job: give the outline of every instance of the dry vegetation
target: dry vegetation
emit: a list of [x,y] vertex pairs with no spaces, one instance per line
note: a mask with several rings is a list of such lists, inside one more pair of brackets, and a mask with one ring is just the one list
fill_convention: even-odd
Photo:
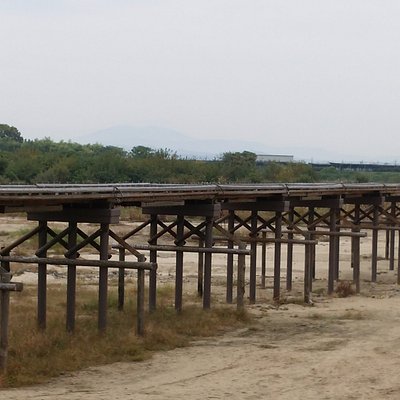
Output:
[[[26,285],[21,293],[12,293],[9,331],[9,358],[7,371],[0,379],[0,388],[28,385],[47,381],[51,378],[91,366],[111,363],[118,361],[141,361],[149,358],[155,352],[189,345],[195,338],[216,335],[243,324],[248,320],[246,312],[237,312],[233,306],[218,306],[205,313],[201,307],[201,300],[194,295],[186,296],[184,310],[178,315],[173,308],[174,290],[171,285],[161,285],[158,290],[158,310],[145,316],[145,336],[141,338],[135,335],[136,313],[136,289],[135,281],[131,276],[127,278],[125,307],[123,311],[117,311],[117,286],[112,274],[110,276],[108,302],[108,327],[105,334],[99,335],[97,328],[97,316],[98,298],[96,273],[86,271],[78,277],[76,316],[76,331],[72,334],[66,332],[65,325],[66,301],[66,286],[62,283],[52,283],[48,285],[47,314],[47,329],[43,332],[36,327],[36,284]],[[33,225],[15,218],[0,234],[1,244],[9,243],[31,231]],[[36,238],[32,238],[16,249],[14,254],[25,255],[32,254],[37,247]],[[36,266],[20,265],[16,263],[11,266],[16,281],[19,275],[29,271],[36,272]],[[65,277],[65,272],[58,268],[54,270],[49,265],[48,274],[54,273],[59,277]],[[137,208],[131,208],[123,211],[131,216],[139,217]],[[60,245],[56,245],[49,253],[62,254],[63,250]],[[58,231],[64,229],[61,225],[53,230]]]
[[[116,289],[111,287],[109,299],[109,312],[108,316],[109,326],[105,334],[99,335],[97,329],[97,293],[94,286],[81,285],[78,289],[77,325],[75,334],[68,334],[65,330],[65,287],[58,285],[51,285],[48,294],[48,329],[44,332],[37,330],[35,318],[36,296],[34,287],[26,287],[22,293],[12,296],[12,308],[10,326],[10,334],[9,363],[7,372],[0,381],[0,387],[14,387],[42,382],[66,372],[81,369],[89,366],[121,361],[139,361],[149,358],[154,351],[166,350],[188,345],[194,338],[220,334],[230,328],[239,326],[247,320],[246,313],[237,313],[233,307],[217,307],[207,312],[203,312],[199,304],[187,305],[181,314],[177,314],[171,305],[173,293],[172,288],[163,288],[159,294],[160,306],[156,312],[146,316],[146,335],[142,338],[137,337],[134,330],[136,306],[132,300],[128,301],[124,311],[116,311]],[[135,299],[134,294],[128,298]],[[129,288],[130,293],[135,289]]]

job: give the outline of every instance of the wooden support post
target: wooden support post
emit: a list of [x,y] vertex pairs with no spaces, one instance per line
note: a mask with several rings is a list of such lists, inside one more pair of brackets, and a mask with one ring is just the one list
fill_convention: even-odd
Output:
[[[286,290],[291,292],[292,288],[293,265],[293,243],[288,242],[287,247],[287,261],[286,284]],[[291,207],[290,208],[288,216],[288,220],[289,224],[288,223],[287,229],[289,230],[288,237],[289,240],[293,240],[294,236],[292,232],[293,232],[294,213],[294,209],[295,208]]]
[[[396,231],[394,230],[390,230],[389,235],[390,233],[389,257],[389,270],[394,270],[395,254],[395,239]],[[396,203],[392,201],[391,206],[391,216],[396,219]]]
[[[119,268],[118,271],[118,310],[121,311],[124,309],[125,289],[125,268]],[[124,263],[125,259],[125,250],[123,247],[119,247],[119,261]]]
[[[175,309],[178,313],[182,311],[182,302],[183,280],[183,255],[184,255],[183,251],[176,251],[176,259],[175,294]],[[183,246],[182,239],[184,232],[184,216],[178,214],[177,219],[177,233],[176,246]]]
[[[371,280],[372,282],[376,282],[377,278],[377,263],[378,241],[378,229],[373,229],[372,234],[372,250],[371,271]],[[378,206],[374,206],[373,211],[373,227],[377,227],[379,223],[379,210]]]
[[[204,258],[205,258],[204,269],[204,283],[203,304],[203,309],[209,309],[211,305],[211,283],[212,261],[212,252],[208,253],[205,253]],[[211,248],[213,245],[213,217],[206,217],[205,243],[205,248]]]
[[[98,310],[98,329],[100,333],[105,332],[107,324],[107,316],[108,282],[108,267],[99,267],[99,287]],[[100,260],[108,260],[109,231],[109,224],[105,223],[101,223],[100,244]]]
[[[138,336],[144,336],[144,310],[145,288],[145,271],[138,268],[137,275],[137,317],[136,332]],[[139,257],[138,261],[144,261],[144,255],[143,257]]]
[[[273,300],[277,303],[280,299],[280,278],[281,256],[281,244],[279,241],[275,243],[274,260],[274,279]],[[282,212],[276,212],[275,223],[275,239],[281,239]]]
[[385,235],[386,240],[385,241],[385,259],[387,260],[389,259],[389,255],[390,239],[389,232],[390,231],[386,230]]
[[[310,261],[312,278],[311,281],[311,291],[312,289],[312,282],[316,277],[316,244],[311,244],[310,247]],[[315,214],[315,208],[313,207],[309,207],[309,225],[312,224],[314,222]],[[315,240],[315,235],[314,233],[316,228],[314,226],[310,227],[310,225],[308,228],[308,232],[310,233],[310,237],[309,235],[310,240]]]
[[[261,287],[264,288],[266,287],[266,281],[267,253],[267,245],[266,241],[263,241],[261,245],[262,247],[262,255],[261,274]],[[263,240],[265,240],[267,236],[267,232],[263,230],[262,235]]]
[[397,271],[397,284],[400,285],[400,233],[399,231],[398,240],[398,254]]
[[[66,328],[67,332],[73,332],[75,328],[75,319],[76,297],[76,265],[67,265],[67,295],[66,318]],[[68,249],[74,248],[77,243],[77,222],[69,222],[68,245]],[[76,253],[70,256],[71,259],[76,259]]]
[[[308,304],[311,302],[311,293],[312,287],[311,289],[312,275],[311,254],[311,245],[309,244],[305,244],[305,255],[304,276],[304,302]],[[305,240],[310,240],[310,235],[308,232],[305,236]]]
[[[39,262],[38,267],[38,287],[37,292],[38,296],[37,309],[37,320],[38,328],[42,330],[46,329],[46,319],[47,297],[47,265]],[[38,239],[39,248],[46,245],[47,241],[47,222],[43,221],[40,221],[39,224],[40,229],[38,234],[39,240]],[[46,252],[45,252],[41,254],[40,253],[40,257],[46,257]]]
[[[5,372],[7,363],[8,353],[8,328],[9,314],[10,292],[7,290],[0,290],[0,375]],[[0,282],[4,283],[8,283],[11,277],[10,274],[2,274],[0,277]]]
[[[251,304],[254,304],[256,300],[256,278],[257,256],[257,242],[253,241],[250,245],[251,246],[250,267],[250,274],[249,299]],[[258,218],[257,220],[258,212],[254,210],[251,215],[251,237],[255,238],[257,234],[257,228]]]
[[[339,280],[340,260],[340,235],[336,235],[335,238],[335,269],[334,267],[335,275],[335,280],[337,281]],[[338,209],[335,209],[336,217],[336,225],[335,230],[336,232],[340,232],[340,208],[336,208]]]
[[[336,260],[335,262],[336,254],[335,236],[331,235],[329,238],[329,256],[328,279],[328,294],[332,294],[334,290],[335,270]],[[330,211],[330,232],[334,232],[336,229],[336,211],[332,208]]]
[[[243,308],[244,306],[245,280],[245,255],[243,254],[239,254],[238,256],[237,277],[237,309],[239,310]],[[246,247],[246,245],[244,244],[240,244],[238,249],[243,249],[243,251]]]
[[[233,258],[234,254],[227,254],[227,278],[226,299],[227,304],[231,304],[233,300]],[[230,234],[233,234],[234,230],[235,217],[234,210],[229,210],[228,225],[228,230]],[[234,249],[234,242],[228,239],[227,245],[228,249]]]
[[[354,236],[352,239],[352,255],[353,277],[353,281],[356,287],[356,293],[360,293],[360,237]],[[360,232],[360,226],[359,228],[360,218],[360,205],[356,203],[355,208],[355,214],[354,223],[356,225],[352,228],[352,232]]]
[[[150,271],[149,276],[149,311],[151,312],[156,310],[157,294],[157,272],[156,270]],[[158,214],[151,214],[150,233],[150,237],[152,238],[149,243],[151,245],[157,245],[157,238],[156,240],[158,225]],[[157,263],[157,250],[150,250],[150,262]]]
[[8,355],[8,331],[9,317],[10,295],[10,291],[22,291],[23,287],[23,284],[19,282],[10,282],[11,278],[11,273],[7,271],[9,271],[9,262],[2,261],[0,268],[0,376],[6,371]]
[[[197,292],[199,297],[202,298],[203,294],[204,272],[204,253],[200,252],[198,254],[198,269],[197,273],[198,277],[197,282]],[[199,248],[203,248],[204,246],[204,240],[200,239],[199,240]]]

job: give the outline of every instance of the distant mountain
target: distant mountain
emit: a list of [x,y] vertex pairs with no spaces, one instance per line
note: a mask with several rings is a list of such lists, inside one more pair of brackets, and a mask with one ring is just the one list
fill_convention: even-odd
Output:
[[398,158],[389,156],[375,160],[371,157],[364,157],[360,155],[339,153],[321,148],[310,147],[306,145],[303,147],[289,146],[269,146],[267,135],[264,144],[260,142],[232,139],[198,139],[192,138],[176,130],[157,126],[133,126],[119,125],[100,130],[92,133],[74,138],[74,141],[82,144],[97,143],[104,145],[117,146],[129,151],[135,146],[141,145],[156,149],[167,148],[177,152],[179,156],[212,159],[219,156],[224,152],[235,151],[241,152],[246,150],[259,154],[283,154],[294,155],[295,160],[300,161],[312,162],[345,161],[358,162],[362,161],[367,162],[375,161],[386,162],[392,162]]
[[130,150],[135,146],[141,145],[150,147],[155,149],[166,148],[176,151],[179,155],[190,157],[213,158],[227,151],[245,151],[260,152],[260,149],[265,148],[261,143],[246,141],[225,139],[197,139],[191,138],[175,130],[171,129],[152,126],[143,126],[139,127],[125,126],[115,126],[109,128],[97,131],[87,135],[81,136],[75,140],[80,143],[96,143],[121,147],[126,150]]

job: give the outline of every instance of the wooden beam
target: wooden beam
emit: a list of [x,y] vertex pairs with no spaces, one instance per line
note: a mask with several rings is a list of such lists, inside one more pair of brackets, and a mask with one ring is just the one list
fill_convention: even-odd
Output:
[[126,261],[122,262],[118,261],[106,260],[70,259],[66,258],[44,257],[34,257],[12,256],[0,256],[0,262],[14,262],[27,264],[31,264],[42,263],[50,265],[74,265],[86,267],[97,267],[101,268],[105,267],[114,268],[138,269],[151,270],[157,269],[157,264],[152,263],[148,262],[140,262]]
[[115,224],[119,223],[120,209],[114,208],[115,209],[105,208],[69,208],[61,211],[37,212],[29,212],[27,215],[27,220],[40,221],[74,222],[79,223],[102,223]]
[[383,196],[367,196],[355,197],[345,196],[343,200],[344,200],[344,204],[354,204],[363,205],[361,204],[370,205],[382,205],[385,201],[385,197]]
[[261,200],[263,201],[245,202],[227,202],[221,203],[222,210],[236,210],[257,211],[270,211],[285,212],[289,211],[290,201],[284,200],[275,201]]
[[311,200],[305,199],[297,200],[299,199],[290,200],[290,205],[293,207],[306,207],[327,208],[338,208],[342,207],[343,203],[343,199],[341,198],[323,198],[319,200]]
[[210,204],[208,203],[200,204],[187,204],[180,206],[147,206],[142,208],[143,215],[144,214],[173,215],[180,216],[210,216],[215,218],[220,217],[221,213],[221,207],[220,203]]
[[23,283],[21,282],[12,282],[6,283],[0,282],[0,291],[14,291],[19,292],[23,290]]

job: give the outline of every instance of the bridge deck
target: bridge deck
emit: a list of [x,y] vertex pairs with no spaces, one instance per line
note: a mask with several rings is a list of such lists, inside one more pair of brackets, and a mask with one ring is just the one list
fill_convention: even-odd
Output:
[[63,185],[0,185],[0,206],[15,206],[50,205],[60,204],[96,202],[100,201],[113,204],[125,205],[140,204],[140,202],[190,200],[247,200],[266,199],[281,196],[287,198],[312,198],[316,196],[364,196],[369,195],[400,196],[400,184],[378,184],[374,183],[362,184],[320,183],[314,184],[240,184],[224,185],[206,184],[202,185],[134,184],[119,184]]

